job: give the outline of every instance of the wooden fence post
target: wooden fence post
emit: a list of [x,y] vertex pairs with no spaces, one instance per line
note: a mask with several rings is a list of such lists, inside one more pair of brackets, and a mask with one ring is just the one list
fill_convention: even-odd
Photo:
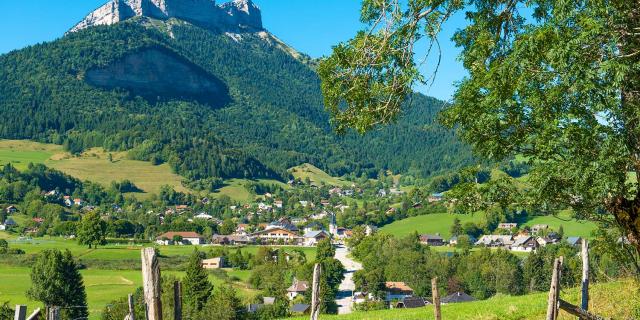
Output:
[[14,320],[25,320],[26,316],[27,308],[27,306],[23,305],[16,305],[15,309]]
[[162,320],[161,292],[160,281],[161,277],[159,265],[157,258],[156,253],[154,248],[144,248],[142,251],[142,270],[144,295],[147,312],[147,320]]
[[128,308],[129,312],[125,320],[135,320],[135,308],[133,294],[129,294],[128,297]]
[[49,313],[48,320],[59,320],[60,318],[59,309],[60,311],[59,307],[54,306],[49,308]]
[[313,279],[312,290],[312,296],[311,313],[310,320],[317,320],[319,315],[320,303],[319,290],[320,292],[320,282],[321,268],[320,264],[316,263],[314,267]]
[[40,315],[41,311],[40,308],[38,308],[32,312],[32,314],[27,317],[26,320],[36,320],[40,319]]
[[174,284],[174,320],[182,320],[182,291],[181,284],[179,281],[175,281]]
[[582,250],[581,254],[582,258],[582,286],[581,291],[582,295],[581,304],[581,309],[588,312],[589,296],[589,263],[588,242],[586,239],[582,239]]
[[441,305],[438,287],[437,284],[437,277],[433,277],[431,281],[432,289],[432,297],[434,308],[434,312],[435,320],[440,320],[442,319],[441,314]]
[[555,259],[553,267],[553,271],[551,283],[548,300],[548,307],[547,311],[546,320],[556,320],[558,316],[559,311],[558,306],[559,308],[558,298],[559,300],[560,285],[561,271],[563,259],[564,258],[560,257]]

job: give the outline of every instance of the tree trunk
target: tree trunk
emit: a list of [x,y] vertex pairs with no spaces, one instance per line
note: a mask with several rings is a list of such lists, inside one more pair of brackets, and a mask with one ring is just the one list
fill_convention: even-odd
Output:
[[617,223],[624,231],[626,238],[636,249],[640,255],[640,195],[633,200],[629,200],[619,196],[611,206],[610,211],[614,216]]

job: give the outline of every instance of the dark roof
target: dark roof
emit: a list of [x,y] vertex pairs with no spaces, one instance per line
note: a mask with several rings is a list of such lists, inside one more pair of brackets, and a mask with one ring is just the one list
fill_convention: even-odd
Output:
[[405,309],[406,308],[416,308],[423,307],[426,305],[424,299],[420,297],[405,297],[402,302]]
[[455,303],[468,302],[475,301],[476,299],[469,295],[463,292],[457,292],[452,294],[441,299],[441,303]]
[[248,308],[248,312],[250,313],[254,313],[258,311],[264,307],[264,305],[262,304],[249,304]]
[[305,313],[310,307],[310,305],[308,304],[294,304],[290,309],[292,313]]

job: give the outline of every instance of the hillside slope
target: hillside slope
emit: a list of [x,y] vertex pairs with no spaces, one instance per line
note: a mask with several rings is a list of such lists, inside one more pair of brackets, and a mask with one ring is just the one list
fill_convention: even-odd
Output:
[[469,149],[456,140],[452,132],[432,123],[443,103],[418,94],[412,100],[413,106],[396,125],[380,129],[363,137],[352,134],[338,137],[332,132],[319,89],[319,79],[304,55],[298,54],[266,31],[216,31],[173,18],[162,20],[139,16],[107,26],[94,26],[69,34],[54,42],[41,44],[0,56],[0,138],[34,140],[62,145],[74,154],[93,147],[102,147],[110,151],[130,151],[131,158],[159,163],[167,162],[177,173],[191,180],[211,178],[288,178],[287,168],[308,162],[335,176],[351,172],[373,176],[381,169],[423,176],[428,176],[469,164],[472,160]]

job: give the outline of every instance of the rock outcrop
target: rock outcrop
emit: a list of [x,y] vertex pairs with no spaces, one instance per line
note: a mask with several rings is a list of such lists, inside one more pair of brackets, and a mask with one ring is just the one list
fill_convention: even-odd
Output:
[[261,15],[260,9],[250,0],[237,0],[219,5],[213,0],[110,0],[109,2],[92,12],[69,31],[74,32],[96,25],[111,25],[134,17],[141,16],[165,20],[171,18],[175,18],[187,21],[196,25],[213,30],[228,32],[253,32],[263,30]]
[[110,89],[118,88],[126,90],[134,94],[152,100],[164,100],[179,99],[189,101],[195,101],[215,107],[221,107],[229,101],[228,89],[222,81],[172,51],[159,47],[150,47],[137,52],[131,53],[105,67],[88,70],[84,78],[90,85]]

